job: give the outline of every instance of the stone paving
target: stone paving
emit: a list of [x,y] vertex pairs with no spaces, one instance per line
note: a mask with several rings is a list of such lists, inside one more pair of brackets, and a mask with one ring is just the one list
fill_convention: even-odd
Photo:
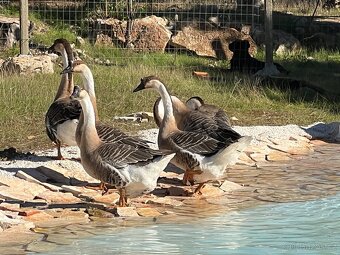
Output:
[[182,185],[183,172],[171,165],[164,171],[159,180],[159,184],[155,191],[151,194],[128,200],[129,206],[124,209],[116,206],[119,197],[117,191],[113,188],[103,196],[100,191],[87,188],[85,185],[97,185],[98,181],[88,176],[77,159],[77,154],[72,158],[62,161],[54,161],[43,155],[28,153],[24,154],[12,149],[1,152],[0,177],[0,248],[3,254],[23,254],[27,247],[32,247],[38,241],[46,238],[44,229],[59,228],[63,226],[79,226],[110,219],[134,219],[167,217],[191,215],[189,211],[197,213],[201,216],[208,215],[219,209],[232,210],[256,205],[260,203],[298,201],[313,199],[334,194],[339,191],[340,177],[338,173],[340,166],[340,160],[338,156],[339,144],[329,144],[320,140],[312,140],[296,134],[284,139],[269,137],[255,137],[252,143],[241,156],[238,163],[227,171],[225,177],[218,183],[209,183],[204,187],[200,196],[192,196],[192,192],[196,186],[191,187]]

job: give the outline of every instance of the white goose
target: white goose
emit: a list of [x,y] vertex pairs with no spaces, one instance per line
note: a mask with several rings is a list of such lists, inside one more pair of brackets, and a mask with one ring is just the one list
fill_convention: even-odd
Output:
[[174,151],[176,155],[171,162],[180,168],[186,171],[188,178],[200,183],[194,193],[199,193],[201,189],[207,181],[218,180],[224,173],[227,166],[235,164],[240,154],[251,142],[251,137],[242,137],[235,141],[230,138],[222,142],[215,139],[203,133],[186,131],[180,130],[175,119],[172,100],[164,84],[156,76],[149,76],[142,79],[140,84],[134,90],[134,92],[150,88],[158,91],[163,101],[164,113],[164,117],[161,123],[158,136],[158,142],[159,148]]
[[[57,159],[63,159],[61,152],[61,144],[76,145],[75,134],[81,110],[79,102],[75,100],[70,99],[73,89],[73,78],[72,74],[63,74],[61,80],[58,90],[53,103],[50,106],[45,116],[45,124],[48,137],[57,145],[58,153]],[[73,61],[73,55],[71,47],[67,40],[63,39],[57,39],[49,49],[49,51],[59,52],[62,56],[64,69]]]
[[84,119],[82,126],[83,133],[81,138],[80,145],[81,162],[86,172],[91,176],[101,181],[115,186],[119,191],[120,196],[119,201],[119,206],[126,206],[128,196],[133,197],[153,191],[157,185],[157,180],[160,174],[165,168],[174,155],[174,153],[164,152],[147,148],[137,148],[128,144],[115,142],[105,143],[101,140],[97,134],[95,112],[89,95],[86,90],[82,90],[76,85],[72,96],[79,101],[83,109]]

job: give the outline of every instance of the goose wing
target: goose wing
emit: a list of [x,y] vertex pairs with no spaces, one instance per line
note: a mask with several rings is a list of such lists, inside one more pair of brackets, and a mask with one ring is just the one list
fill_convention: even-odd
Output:
[[63,98],[53,102],[49,108],[45,116],[45,121],[46,131],[49,137],[52,141],[56,141],[56,126],[68,120],[76,119],[80,119],[79,118],[81,111],[81,106],[79,102],[78,101],[67,98]]
[[221,109],[219,109],[215,114],[215,116],[213,117],[215,120],[216,121],[220,121],[226,125],[230,127],[231,127],[230,119],[229,118],[227,114]]
[[130,145],[116,142],[117,143],[103,143],[97,150],[97,152],[101,157],[103,161],[118,169],[123,168],[131,164],[136,164],[138,163],[145,164],[149,161],[155,158],[166,154],[167,153],[147,148],[140,148],[134,147]]
[[127,134],[116,128],[101,123],[97,123],[96,126],[97,132],[101,140],[106,142],[113,143],[118,143],[127,144],[133,147],[138,147],[149,148],[148,142],[144,140],[137,137],[127,135]]
[[171,140],[172,144],[174,144],[177,149],[184,149],[190,151],[190,152],[208,156],[214,154],[222,148],[223,148],[232,143],[233,142],[229,139],[227,143],[223,143],[213,138],[203,134],[194,132],[189,132],[181,131],[173,134],[168,138]]
[[229,126],[219,118],[210,118],[204,114],[203,114],[197,110],[190,112],[186,118],[183,123],[183,130],[196,132],[206,134],[211,137],[222,142],[227,141],[230,139],[235,140],[239,139],[241,136]]

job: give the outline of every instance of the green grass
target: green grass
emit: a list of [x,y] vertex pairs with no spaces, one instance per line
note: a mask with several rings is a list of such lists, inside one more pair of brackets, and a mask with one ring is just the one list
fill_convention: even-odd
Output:
[[[88,42],[80,48],[89,56],[94,59],[109,60],[112,66],[97,65],[92,61],[85,59],[94,74],[99,112],[101,120],[114,125],[127,132],[133,132],[145,128],[156,127],[154,123],[133,124],[129,123],[113,122],[113,116],[120,116],[139,111],[152,111],[153,104],[158,95],[155,91],[144,91],[133,94],[132,90],[142,77],[149,75],[158,75],[166,84],[170,92],[184,100],[195,95],[203,97],[206,102],[215,104],[225,109],[229,116],[236,116],[239,120],[233,125],[266,125],[299,124],[304,125],[319,121],[328,122],[340,120],[340,103],[321,97],[316,97],[310,90],[283,91],[259,82],[254,78],[238,74],[232,75],[220,70],[229,66],[229,61],[217,61],[213,59],[203,58],[188,54],[154,53],[137,53],[127,50],[101,46],[91,46]],[[55,74],[36,74],[33,78],[14,76],[0,77],[0,149],[12,146],[21,149],[39,149],[53,147],[45,132],[44,116],[55,95],[60,79],[58,74],[61,69],[56,66]],[[339,79],[340,75],[340,52],[324,50],[312,51],[302,50],[298,55],[290,54],[283,56],[275,56],[275,60],[291,71],[290,78],[304,80],[324,89],[328,95],[340,95]],[[75,32],[64,29],[63,24],[53,24],[48,25],[41,22],[37,16],[31,15],[30,19],[43,29],[39,32],[34,33],[32,39],[35,43],[51,45],[56,38],[62,37],[67,39],[71,42],[75,42]],[[191,75],[195,71],[208,71],[217,81],[200,80]],[[12,56],[18,53],[18,48],[0,52],[0,57]],[[259,51],[257,55],[258,60],[264,58],[263,52]],[[8,14],[16,16],[17,12],[8,10]],[[76,84],[81,84],[81,80],[76,76]]]
[[[170,92],[184,100],[194,95],[202,96],[207,102],[215,104],[225,109],[229,116],[236,116],[239,120],[234,125],[250,125],[299,124],[308,124],[318,121],[330,122],[340,120],[339,103],[333,103],[321,98],[306,98],[304,92],[282,92],[275,88],[256,86],[256,82],[252,78],[238,75],[233,76],[220,74],[223,79],[219,82],[200,80],[192,76],[192,70],[196,68],[188,64],[208,64],[206,58],[199,63],[199,59],[182,56],[187,66],[183,68],[178,58],[172,68],[162,67],[152,64],[147,64],[137,61],[133,64],[127,63],[123,66],[102,66],[89,63],[95,79],[99,113],[102,121],[113,124],[127,132],[134,132],[141,129],[155,127],[155,123],[150,123],[138,125],[129,123],[114,122],[112,117],[125,115],[129,113],[141,111],[152,111],[153,104],[158,95],[155,91],[143,91],[136,93],[132,93],[133,88],[137,85],[141,77],[149,75],[158,75],[166,84]],[[57,66],[55,74],[37,74],[32,78],[13,76],[0,78],[0,91],[2,100],[0,102],[0,148],[5,148],[11,146],[21,149],[41,149],[53,146],[45,134],[44,115],[52,101],[60,81],[59,70]],[[75,84],[81,84],[81,80],[76,76]],[[172,56],[164,56],[166,58],[172,63]]]

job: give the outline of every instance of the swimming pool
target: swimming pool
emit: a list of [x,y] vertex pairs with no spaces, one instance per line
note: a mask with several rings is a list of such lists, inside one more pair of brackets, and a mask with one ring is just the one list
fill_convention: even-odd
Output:
[[188,223],[178,223],[162,221],[138,227],[118,227],[110,230],[105,229],[102,234],[79,240],[75,240],[71,245],[61,246],[46,254],[170,254],[289,254],[339,254],[340,246],[340,193],[334,196],[312,201],[261,205],[255,208],[227,212],[219,216],[204,218],[198,218]]

